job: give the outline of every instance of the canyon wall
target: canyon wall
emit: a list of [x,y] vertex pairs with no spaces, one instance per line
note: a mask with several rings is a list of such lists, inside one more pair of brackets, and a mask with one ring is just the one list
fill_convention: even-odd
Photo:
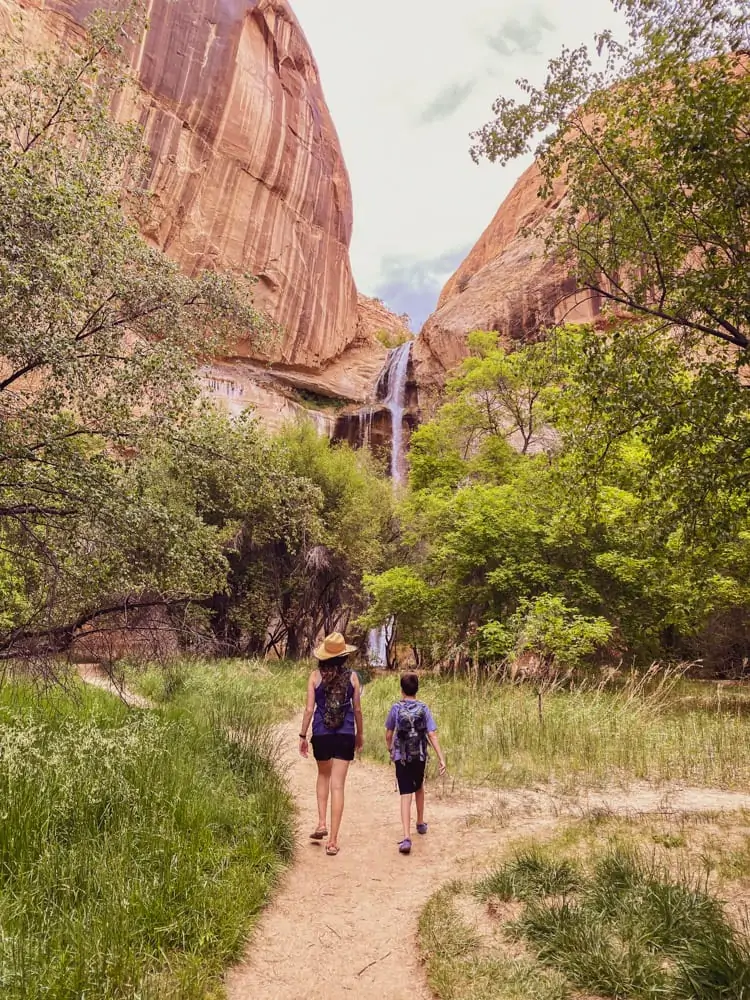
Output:
[[[149,183],[153,196],[154,222],[145,234],[191,272],[207,267],[257,275],[256,300],[285,331],[270,360],[315,371],[341,355],[358,337],[358,300],[348,257],[353,215],[350,185],[338,139],[321,87],[318,69],[301,28],[286,0],[149,0],[149,30],[129,55],[139,90],[132,99],[123,99],[115,112],[122,118],[139,120],[153,155]],[[27,46],[46,46],[75,41],[92,10],[122,4],[106,0],[1,0],[5,32],[11,30],[10,15],[19,16]],[[249,345],[240,343],[234,348],[238,358],[250,354]]]
[[504,339],[521,341],[534,337],[542,327],[565,318],[571,322],[587,322],[598,314],[600,305],[587,294],[577,293],[574,284],[560,265],[545,258],[543,236],[533,230],[557,209],[565,195],[564,186],[560,181],[550,197],[543,201],[538,195],[541,179],[538,168],[534,163],[522,175],[471,252],[443,289],[435,312],[428,319],[415,345],[414,361],[417,380],[426,397],[439,392],[447,372],[458,364],[466,354],[466,335],[475,330],[496,330]]
[[361,339],[366,341],[379,336],[383,339],[395,341],[403,341],[411,336],[409,317],[405,314],[398,315],[389,310],[380,299],[372,298],[359,294],[358,299],[358,332]]
[[269,367],[251,359],[239,357],[220,359],[205,369],[204,388],[222,407],[235,414],[252,405],[267,426],[275,430],[291,418],[305,414],[315,422],[321,432],[332,436],[336,423],[336,414],[346,403],[353,412],[360,406],[374,401],[377,381],[386,362],[388,351],[377,335],[383,332],[394,337],[403,335],[406,318],[392,313],[379,301],[359,294],[354,339],[342,353],[320,368],[280,364]]

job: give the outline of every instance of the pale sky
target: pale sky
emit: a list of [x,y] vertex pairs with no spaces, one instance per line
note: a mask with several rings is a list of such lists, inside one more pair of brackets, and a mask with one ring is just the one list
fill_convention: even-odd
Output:
[[521,75],[541,84],[548,59],[559,54],[561,46],[590,42],[595,31],[617,24],[610,0],[542,0],[525,5],[502,0],[291,0],[319,65],[325,95],[337,129],[352,182],[354,202],[353,270],[360,292],[382,298],[395,311],[409,313],[415,332],[433,309],[441,287],[483,231],[528,161],[517,161],[505,169],[486,163],[476,167],[469,156],[469,133],[491,119],[491,104],[499,94],[515,93],[514,80]]

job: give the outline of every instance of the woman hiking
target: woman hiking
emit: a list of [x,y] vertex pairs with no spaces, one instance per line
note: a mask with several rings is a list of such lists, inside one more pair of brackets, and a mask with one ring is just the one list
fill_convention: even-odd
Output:
[[[312,719],[312,747],[318,770],[316,787],[318,811],[318,825],[310,837],[317,841],[327,838],[326,855],[335,856],[339,851],[338,837],[344,808],[344,789],[350,762],[354,759],[355,750],[361,750],[363,743],[363,724],[361,708],[361,690],[358,675],[348,667],[348,656],[356,651],[356,647],[348,645],[341,633],[331,633],[313,653],[319,664],[308,680],[307,701],[299,736],[299,751],[306,759],[309,753],[307,731]],[[330,833],[327,824],[329,795],[331,800]]]

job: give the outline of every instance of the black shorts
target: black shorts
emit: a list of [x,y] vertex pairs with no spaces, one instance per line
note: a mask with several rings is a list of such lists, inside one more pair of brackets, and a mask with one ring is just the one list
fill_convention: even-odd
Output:
[[400,761],[395,762],[396,776],[400,795],[412,794],[423,787],[426,762],[416,759],[407,763]]
[[311,740],[314,758],[318,761],[327,761],[334,759],[353,761],[355,754],[355,735],[349,734],[331,733],[333,734],[314,735]]

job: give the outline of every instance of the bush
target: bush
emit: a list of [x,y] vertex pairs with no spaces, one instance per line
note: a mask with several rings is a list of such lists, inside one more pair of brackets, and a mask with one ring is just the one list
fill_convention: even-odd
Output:
[[383,346],[390,350],[398,347],[402,345],[413,338],[411,332],[405,329],[398,331],[390,331],[382,329],[375,332],[374,336]]
[[511,616],[507,626],[495,621],[488,623],[480,629],[484,645],[491,655],[515,659],[530,653],[543,665],[570,669],[578,667],[587,657],[606,646],[612,637],[613,627],[605,618],[581,615],[576,608],[569,607],[562,597],[546,593],[532,601],[522,601],[517,612]]

